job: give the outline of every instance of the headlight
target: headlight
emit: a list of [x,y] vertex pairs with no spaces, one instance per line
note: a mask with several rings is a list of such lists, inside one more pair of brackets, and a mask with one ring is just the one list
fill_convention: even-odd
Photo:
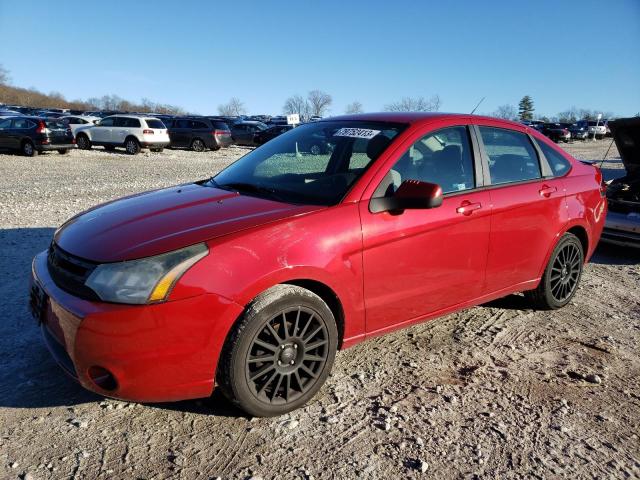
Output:
[[132,304],[142,304],[162,301],[166,298],[177,281],[191,266],[208,254],[207,244],[202,243],[168,253],[137,260],[103,264],[98,266],[91,274],[84,284],[91,289],[104,301]]

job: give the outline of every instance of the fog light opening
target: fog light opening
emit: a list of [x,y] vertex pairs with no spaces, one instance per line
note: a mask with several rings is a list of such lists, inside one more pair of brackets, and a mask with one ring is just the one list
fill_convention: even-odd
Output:
[[92,381],[100,388],[104,390],[111,391],[115,390],[118,385],[116,380],[114,376],[111,372],[104,368],[99,366],[93,366],[88,369],[88,374]]

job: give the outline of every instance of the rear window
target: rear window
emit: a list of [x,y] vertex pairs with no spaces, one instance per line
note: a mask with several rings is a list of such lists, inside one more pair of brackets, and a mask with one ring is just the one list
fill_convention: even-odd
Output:
[[65,130],[67,129],[67,125],[64,121],[58,120],[46,119],[48,120],[45,120],[46,127],[51,130]]
[[561,176],[565,174],[569,169],[570,165],[569,161],[565,158],[558,152],[546,143],[542,141],[537,141],[538,145],[543,153],[549,164],[553,172],[553,176]]
[[224,122],[220,121],[212,121],[212,123],[215,129],[225,130],[229,130],[229,129],[228,125]]
[[146,122],[148,127],[152,129],[164,129],[166,128],[162,121],[157,119],[145,119]]

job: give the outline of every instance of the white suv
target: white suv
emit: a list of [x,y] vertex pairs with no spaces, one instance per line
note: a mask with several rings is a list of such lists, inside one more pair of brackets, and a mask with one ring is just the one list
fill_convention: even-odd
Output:
[[161,152],[170,142],[166,126],[157,118],[134,115],[113,115],[102,119],[95,125],[79,128],[75,131],[77,148],[88,150],[93,146],[103,146],[108,150],[112,150],[118,147],[124,147],[129,154],[138,154],[142,148],[148,148],[152,151]]

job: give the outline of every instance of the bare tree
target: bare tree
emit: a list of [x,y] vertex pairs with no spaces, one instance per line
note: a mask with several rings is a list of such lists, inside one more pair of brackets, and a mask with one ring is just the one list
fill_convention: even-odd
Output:
[[306,118],[309,114],[310,108],[309,102],[299,95],[293,95],[285,100],[283,108],[283,114],[298,114],[302,117]]
[[404,97],[399,101],[389,104],[384,107],[386,111],[399,111],[416,112],[439,111],[441,104],[441,100],[439,95],[435,95],[426,100],[424,97]]
[[218,107],[218,111],[220,115],[231,116],[237,116],[241,115],[246,114],[247,111],[245,107],[243,102],[236,97],[232,97],[228,103],[219,105]]
[[515,106],[507,104],[500,106],[491,114],[493,117],[510,120],[516,120],[518,117],[518,112]]
[[577,121],[579,116],[578,110],[574,105],[572,107],[564,111],[557,114],[558,120],[561,122],[573,123]]
[[9,75],[9,71],[1,65],[0,66],[0,85],[4,85],[9,83],[10,79]]
[[355,101],[346,106],[345,112],[347,114],[356,114],[361,113],[363,112],[363,108],[362,104],[358,101]]
[[309,115],[324,116],[332,103],[332,97],[325,92],[318,90],[313,90],[308,93],[308,101],[310,108]]

